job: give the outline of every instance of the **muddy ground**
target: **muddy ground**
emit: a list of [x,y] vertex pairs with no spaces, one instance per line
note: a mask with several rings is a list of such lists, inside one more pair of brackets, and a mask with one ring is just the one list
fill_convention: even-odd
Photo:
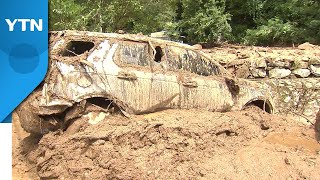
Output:
[[251,179],[268,179],[272,178],[283,179],[320,179],[320,147],[315,138],[313,127],[296,121],[285,116],[271,115],[254,108],[236,112],[219,113],[196,110],[168,110],[155,113],[127,118],[117,115],[109,116],[102,121],[95,125],[89,125],[86,119],[80,119],[77,128],[67,132],[60,131],[47,134],[41,138],[30,136],[22,130],[15,114],[13,121],[13,179],[105,179],[109,178],[120,179]]

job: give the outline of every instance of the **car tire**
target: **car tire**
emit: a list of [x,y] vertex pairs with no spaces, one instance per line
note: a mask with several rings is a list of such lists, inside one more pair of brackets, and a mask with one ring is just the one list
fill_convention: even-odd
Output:
[[26,132],[37,135],[49,133],[47,132],[58,129],[60,126],[60,124],[58,123],[56,124],[44,119],[37,114],[34,114],[29,108],[31,107],[26,103],[22,103],[16,110],[16,112],[19,118],[20,123],[22,127]]

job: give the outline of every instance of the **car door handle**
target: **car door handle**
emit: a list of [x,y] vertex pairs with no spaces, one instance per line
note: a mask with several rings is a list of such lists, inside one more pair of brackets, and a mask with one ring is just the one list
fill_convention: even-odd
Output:
[[131,81],[137,80],[137,78],[136,74],[132,72],[120,71],[117,76],[117,78],[122,79],[128,80]]
[[193,88],[194,88],[198,87],[198,83],[196,81],[190,80],[186,80],[182,82],[182,85],[186,87]]

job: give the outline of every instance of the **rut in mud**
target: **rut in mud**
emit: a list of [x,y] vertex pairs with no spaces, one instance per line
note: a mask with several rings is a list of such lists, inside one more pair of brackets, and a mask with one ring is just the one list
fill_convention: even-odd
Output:
[[124,179],[179,179],[194,178],[198,179],[225,178],[229,179],[246,178],[268,178],[273,177],[319,179],[320,159],[319,154],[320,146],[315,140],[313,131],[310,127],[293,121],[284,117],[267,114],[257,109],[253,108],[244,111],[223,113],[217,113],[195,110],[168,110],[156,113],[128,118],[117,115],[108,117],[96,125],[89,125],[85,118],[79,119],[75,129],[71,133],[61,131],[51,132],[41,138],[34,148],[26,152],[26,159],[33,164],[39,177],[43,179],[103,179],[107,178]]

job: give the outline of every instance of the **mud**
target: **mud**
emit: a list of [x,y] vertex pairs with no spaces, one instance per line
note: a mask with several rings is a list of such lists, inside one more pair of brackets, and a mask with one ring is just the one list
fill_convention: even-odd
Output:
[[[168,110],[155,113],[127,118],[119,115],[108,116],[103,120],[91,126],[85,118],[79,119],[76,128],[72,128],[72,133],[61,131],[51,132],[40,139],[36,137],[23,137],[14,144],[15,148],[13,153],[14,169],[16,180],[20,175],[34,179],[164,179],[266,179],[275,178],[282,179],[286,178],[297,179],[320,179],[320,146],[315,139],[315,133],[313,127],[302,124],[286,117],[267,114],[256,108],[250,108],[243,111],[223,113],[219,113],[195,110]],[[19,129],[16,118],[13,123],[15,128]],[[18,132],[13,136],[21,136]]]

